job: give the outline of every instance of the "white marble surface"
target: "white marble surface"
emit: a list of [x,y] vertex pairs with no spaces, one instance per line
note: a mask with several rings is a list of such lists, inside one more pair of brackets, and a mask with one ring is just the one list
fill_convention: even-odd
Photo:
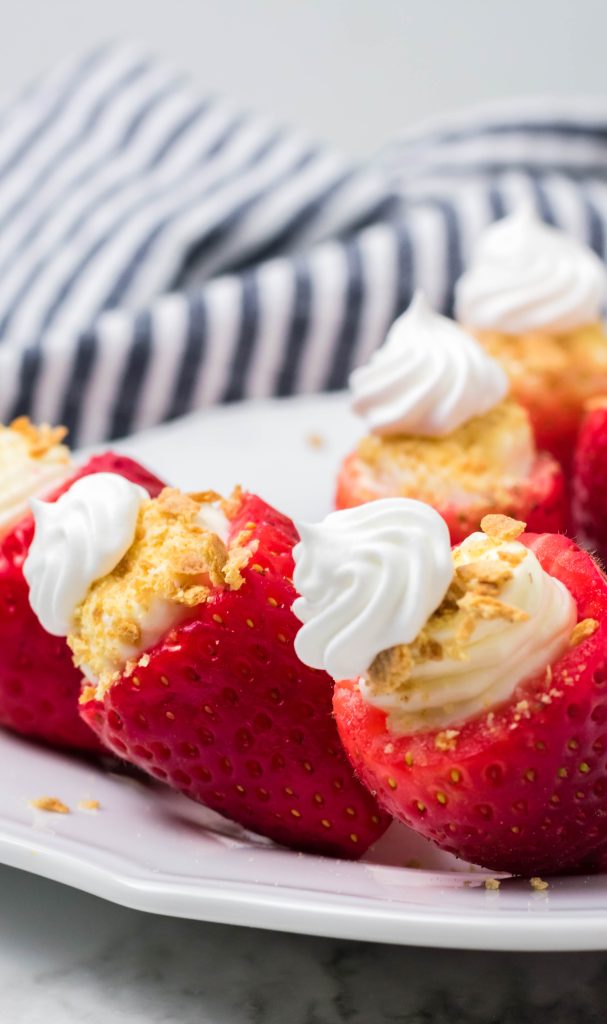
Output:
[[607,954],[488,954],[429,951],[310,938],[174,920],[123,909],[59,885],[7,868],[0,868],[0,1020],[5,1024],[248,1024],[534,1024],[598,1024],[603,1021],[607,995]]

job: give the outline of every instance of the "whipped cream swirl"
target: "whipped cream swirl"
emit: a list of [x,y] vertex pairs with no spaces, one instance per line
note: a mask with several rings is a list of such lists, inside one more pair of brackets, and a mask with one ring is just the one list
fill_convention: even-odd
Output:
[[[565,586],[543,570],[535,554],[518,541],[501,542],[497,546],[483,534],[475,533],[453,551],[454,565],[463,566],[480,560],[495,562],[513,574],[498,596],[500,601],[524,612],[526,617],[518,622],[499,617],[478,621],[458,657],[445,657],[416,664],[410,677],[402,687],[388,694],[374,695],[367,680],[361,679],[360,690],[367,702],[393,714],[392,722],[396,730],[405,732],[456,725],[472,716],[491,709],[509,698],[519,683],[542,671],[565,651],[577,617],[576,603]],[[448,619],[437,626],[429,625],[428,635],[445,649],[453,641],[456,624]]]
[[356,369],[349,378],[353,410],[365,419],[372,433],[383,435],[407,434],[428,437],[448,435],[470,419],[485,414],[504,398],[508,390],[508,381],[505,372],[459,325],[433,311],[422,293],[418,291],[409,308],[393,325],[384,344],[373,356],[368,365]]
[[325,670],[336,679],[353,678],[365,672],[379,652],[394,645],[411,642],[441,602],[452,580],[453,566],[448,528],[440,515],[429,506],[411,499],[395,498],[376,501],[356,508],[332,513],[318,525],[300,525],[301,541],[293,551],[295,562],[294,585],[301,596],[294,602],[293,611],[303,624],[296,637],[295,648],[300,659],[309,666]]
[[80,478],[54,504],[36,500],[31,501],[36,525],[34,538],[24,565],[24,574],[30,588],[30,604],[43,627],[52,635],[67,636],[71,630],[74,612],[94,582],[112,571],[133,543],[140,506],[150,497],[145,489],[116,474],[98,473]]
[[479,242],[470,268],[458,282],[456,290],[456,308],[458,319],[470,328],[492,330],[510,334],[519,334],[531,331],[550,333],[564,332],[595,322],[601,317],[607,282],[605,266],[595,253],[575,239],[541,221],[530,207],[523,208],[490,226]]

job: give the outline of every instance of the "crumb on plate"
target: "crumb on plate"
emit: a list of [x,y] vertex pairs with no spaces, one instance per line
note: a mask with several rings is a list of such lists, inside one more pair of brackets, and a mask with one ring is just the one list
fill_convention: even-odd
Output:
[[78,804],[78,809],[85,811],[96,811],[100,809],[100,801],[93,799],[83,799]]
[[58,798],[50,796],[46,796],[30,800],[30,806],[35,809],[50,813],[65,814],[71,813],[69,807]]

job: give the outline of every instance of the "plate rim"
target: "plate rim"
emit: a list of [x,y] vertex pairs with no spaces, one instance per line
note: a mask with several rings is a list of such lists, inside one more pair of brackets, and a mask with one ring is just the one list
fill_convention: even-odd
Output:
[[[0,823],[0,860],[5,866],[21,869],[132,910],[180,918],[330,938],[419,947],[510,952],[552,952],[601,951],[607,949],[607,913],[605,907],[570,909],[550,906],[550,891],[539,893],[529,892],[526,909],[499,906],[504,892],[485,890],[479,877],[477,912],[459,907],[450,913],[425,905],[417,908],[397,899],[384,900],[325,891],[257,881],[248,882],[181,875],[172,877],[164,872],[139,872],[135,863],[131,871],[84,860],[75,853],[40,843],[40,833],[29,834],[23,826],[7,827],[7,821]],[[336,865],[341,862],[294,852],[294,857]],[[512,879],[513,884],[526,884],[521,880]]]

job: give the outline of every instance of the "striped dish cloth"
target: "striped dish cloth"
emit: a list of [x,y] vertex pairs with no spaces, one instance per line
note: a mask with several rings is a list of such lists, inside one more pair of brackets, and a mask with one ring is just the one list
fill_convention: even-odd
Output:
[[74,443],[91,443],[152,425],[205,405],[245,398],[339,389],[354,366],[367,359],[420,286],[439,310],[451,312],[454,286],[476,236],[489,221],[531,197],[544,218],[588,242],[604,257],[607,220],[607,102],[539,100],[504,104],[429,123],[409,133],[360,166],[265,118],[244,113],[224,100],[196,95],[182,78],[138,46],[105,47],[55,69],[0,107],[0,419],[26,413],[36,420],[67,423]]

